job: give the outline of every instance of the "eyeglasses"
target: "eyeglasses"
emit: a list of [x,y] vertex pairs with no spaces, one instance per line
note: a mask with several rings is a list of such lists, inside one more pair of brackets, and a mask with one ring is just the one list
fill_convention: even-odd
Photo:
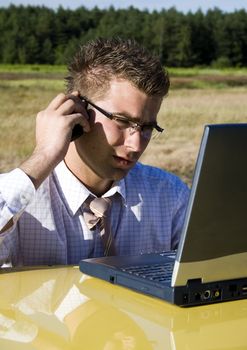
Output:
[[93,103],[83,96],[80,96],[81,100],[85,102],[93,107],[109,119],[113,120],[119,128],[119,129],[123,131],[128,129],[131,135],[135,133],[136,131],[140,131],[141,136],[146,140],[150,140],[151,138],[155,138],[159,135],[165,130],[159,126],[156,122],[148,123],[144,123],[144,124],[137,122],[135,122],[126,117],[108,112]]

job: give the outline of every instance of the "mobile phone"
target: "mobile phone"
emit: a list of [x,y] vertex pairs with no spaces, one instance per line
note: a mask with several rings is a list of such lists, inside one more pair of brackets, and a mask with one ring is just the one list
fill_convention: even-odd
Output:
[[[83,135],[83,129],[81,125],[80,124],[76,124],[73,129],[72,132],[71,140],[70,140],[71,142],[75,140],[81,136]],[[87,111],[87,104],[86,102],[85,108]],[[81,97],[80,97],[83,102],[84,102],[83,98]]]
[[71,140],[70,140],[71,142],[75,140],[81,136],[83,135],[83,129],[81,125],[80,124],[76,124],[73,129],[72,132]]

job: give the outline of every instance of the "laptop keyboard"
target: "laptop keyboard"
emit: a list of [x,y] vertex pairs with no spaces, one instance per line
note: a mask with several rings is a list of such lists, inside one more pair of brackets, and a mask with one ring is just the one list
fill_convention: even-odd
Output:
[[133,275],[137,276],[154,281],[164,283],[170,282],[171,280],[173,270],[174,262],[166,262],[168,263],[158,264],[147,265],[135,266],[129,266],[121,269],[122,271],[127,272]]

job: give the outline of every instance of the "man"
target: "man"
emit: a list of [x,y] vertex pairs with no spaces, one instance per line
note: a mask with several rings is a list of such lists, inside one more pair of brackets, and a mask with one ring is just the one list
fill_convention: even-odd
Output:
[[[53,99],[46,109],[38,113],[36,124],[36,146],[32,154],[19,168],[0,176],[0,264],[9,263],[17,265],[76,264],[83,258],[114,254],[124,255],[175,249],[179,241],[189,189],[175,176],[156,168],[142,165],[137,162],[155,132],[160,133],[162,129],[156,121],[163,97],[167,94],[169,87],[169,78],[158,60],[131,40],[113,39],[98,39],[81,47],[70,64],[67,80],[67,94],[60,94]],[[105,202],[111,203],[111,208],[108,212],[108,226],[102,226],[103,219],[98,219],[98,224],[87,226],[86,214],[93,215],[90,201],[95,198],[105,198]],[[110,230],[112,251],[106,251],[103,239],[107,230]],[[83,134],[78,137],[74,133],[82,130]]]

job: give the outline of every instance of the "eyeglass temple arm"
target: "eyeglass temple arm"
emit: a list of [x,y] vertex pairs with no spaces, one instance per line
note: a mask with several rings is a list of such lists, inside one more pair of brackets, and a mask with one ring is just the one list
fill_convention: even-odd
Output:
[[113,118],[113,115],[110,113],[104,110],[100,107],[96,105],[89,100],[85,97],[83,96],[79,96],[81,100],[87,102],[85,103],[89,104],[104,115],[108,118],[111,119]]

